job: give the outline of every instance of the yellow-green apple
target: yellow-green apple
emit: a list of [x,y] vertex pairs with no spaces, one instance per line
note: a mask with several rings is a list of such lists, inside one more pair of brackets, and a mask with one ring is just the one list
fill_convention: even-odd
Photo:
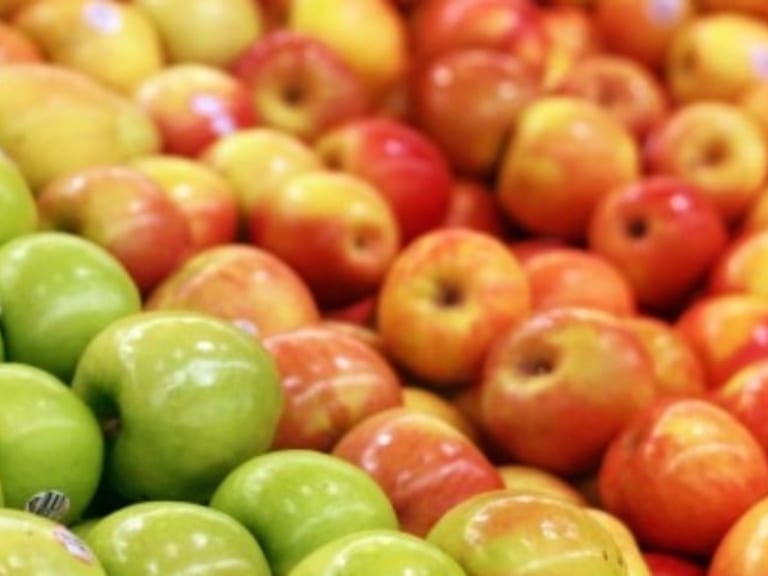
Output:
[[749,206],[745,214],[733,232],[735,237],[741,233],[748,234],[752,232],[768,229],[768,185],[766,185]]
[[264,26],[263,15],[260,3],[253,0],[230,0],[223,2],[216,0],[134,0],[133,4],[146,12],[156,26],[166,52],[166,58],[172,63],[195,63],[206,64],[225,68],[230,65],[249,44],[262,35]]
[[2,311],[1,324],[6,360],[28,364],[44,369],[68,383],[83,350],[96,333],[116,320],[139,311],[142,305],[137,287],[117,259],[104,249],[76,235],[53,232],[35,232],[18,237],[0,246],[0,307]]
[[768,495],[768,459],[760,446],[748,430],[734,416],[710,401],[696,398],[660,398],[628,421],[609,447],[599,471],[598,484],[601,501],[607,511],[616,515],[626,523],[644,548],[705,557],[711,554],[718,543],[736,519],[757,501]]
[[665,120],[649,133],[643,155],[647,173],[672,176],[684,179],[698,186],[714,203],[727,222],[733,224],[743,217],[750,206],[760,194],[768,176],[768,146],[756,124],[743,108],[727,102],[705,101],[681,105],[672,110]]
[[386,200],[396,216],[401,240],[404,245],[416,237],[435,228],[443,222],[446,216],[453,184],[452,170],[446,157],[438,146],[419,130],[402,121],[381,117],[371,116],[348,122],[323,134],[315,143],[314,149],[326,166],[359,176],[374,186]]
[[704,12],[741,12],[760,17],[764,19],[768,18],[768,6],[761,0],[697,0],[697,3]]
[[609,532],[582,506],[569,503],[558,498],[501,489],[478,494],[446,512],[427,536],[427,541],[437,546],[459,561],[468,576],[492,576],[498,574],[524,574],[528,576],[547,576],[555,574],[567,574],[571,576],[627,576],[625,562],[620,549]]
[[271,449],[311,449],[328,453],[347,431],[369,415],[403,404],[403,393],[399,376],[383,355],[351,335],[323,326],[308,326],[265,337],[261,341],[275,360],[284,391],[285,403]]
[[214,576],[271,576],[270,569],[260,546],[244,526],[229,515],[200,504],[171,501],[152,501],[128,505],[102,518],[82,537],[110,576],[149,576],[155,574],[185,574],[196,573]]
[[503,215],[496,196],[488,185],[479,178],[455,177],[452,185],[445,216],[441,225],[445,227],[456,227],[467,228],[502,238],[507,235],[507,223]]
[[252,209],[249,218],[249,238],[252,243],[272,252],[294,269],[305,280],[321,308],[334,308],[350,304],[376,291],[400,248],[399,230],[395,214],[387,201],[375,187],[360,176],[328,169],[295,175],[281,187],[275,189]]
[[738,419],[752,434],[768,455],[768,420],[766,416],[768,412],[768,359],[762,358],[749,363],[731,376],[718,388],[712,391],[710,398]]
[[506,489],[512,491],[530,492],[563,499],[568,502],[578,505],[587,505],[587,500],[580,490],[572,483],[557,475],[542,468],[517,463],[519,464],[498,464],[497,469],[501,476]]
[[221,482],[210,502],[211,507],[230,515],[243,524],[260,544],[269,563],[273,576],[287,576],[293,567],[309,554],[323,545],[346,535],[368,530],[398,530],[398,523],[394,510],[386,495],[372,477],[359,468],[332,455],[312,450],[274,450],[268,453],[252,458],[237,467]]
[[702,564],[696,563],[691,559],[682,555],[664,552],[656,551],[643,550],[643,556],[647,565],[651,572],[651,576],[706,576]]
[[106,165],[75,170],[51,180],[39,193],[36,200],[42,229],[58,230],[79,235],[103,247],[116,257],[126,269],[142,293],[147,293],[177,267],[188,255],[192,248],[191,232],[185,216],[179,207],[163,190],[160,185],[139,171],[124,165]]
[[480,442],[480,437],[476,425],[451,401],[450,397],[442,395],[438,392],[415,383],[406,383],[402,388],[402,405],[410,409],[423,412],[441,419],[461,432],[474,442]]
[[620,268],[601,255],[578,247],[554,247],[535,251],[527,255],[518,256],[530,286],[532,301],[532,310],[537,311],[564,306],[578,306],[601,310],[620,316],[630,316],[636,312],[636,298],[631,285]]
[[156,124],[160,133],[163,151],[172,154],[195,157],[216,140],[231,133],[253,126],[259,119],[254,113],[249,93],[241,82],[228,72],[211,65],[196,63],[178,63],[167,66],[144,78],[135,89],[133,96]]
[[278,29],[263,36],[249,45],[229,67],[248,93],[249,103],[263,125],[293,134],[307,141],[313,140],[327,130],[345,121],[365,115],[371,108],[370,96],[363,81],[341,56],[324,42],[312,36],[284,29]]
[[624,318],[625,325],[636,334],[648,351],[654,367],[656,389],[657,395],[702,396],[707,390],[706,375],[701,361],[691,344],[675,328],[671,321],[665,320],[660,317],[643,314],[636,314]]
[[641,141],[651,129],[665,119],[669,112],[670,107],[662,80],[641,64],[629,57],[606,53],[584,57],[573,64],[558,83],[550,89],[559,94],[583,98],[598,105],[612,114],[623,124]]
[[207,248],[192,256],[177,268],[147,295],[144,303],[147,310],[178,309],[196,311],[225,319],[256,339],[262,339],[274,334],[317,323],[320,319],[320,311],[307,285],[290,266],[272,253],[254,246],[231,243]]
[[10,574],[56,574],[60,576],[107,576],[106,571],[89,547],[77,536],[61,524],[28,512],[4,508],[0,508],[0,539],[2,546],[0,553],[0,571]]
[[540,98],[525,108],[520,115],[514,132],[500,159],[496,189],[502,208],[512,221],[530,233],[576,241],[585,236],[590,216],[597,202],[614,188],[634,181],[640,174],[640,150],[634,136],[612,113],[585,99],[567,96],[549,95]]
[[459,228],[440,228],[422,235],[399,252],[388,270],[378,294],[376,324],[389,355],[401,368],[434,386],[445,388],[454,388],[471,382],[479,373],[488,349],[500,332],[517,323],[529,313],[531,306],[530,288],[519,261],[500,239],[481,232]]
[[223,175],[203,163],[181,156],[159,154],[138,157],[128,162],[128,167],[137,170],[158,184],[161,188],[178,207],[186,219],[191,239],[190,253],[195,253],[210,247],[232,242],[237,239],[239,213],[236,195],[232,187]]
[[65,383],[45,371],[26,364],[8,362],[0,364],[0,390],[3,400],[0,410],[0,471],[5,507],[34,510],[41,515],[66,524],[77,521],[93,499],[101,477],[103,457],[103,441],[101,431],[93,414]]
[[107,440],[104,480],[120,495],[129,500],[158,500],[167,499],[205,502],[228,473],[244,461],[267,450],[271,444],[283,404],[282,388],[273,359],[259,343],[226,321],[201,313],[186,311],[144,311],[112,322],[91,340],[81,356],[72,383],[73,389],[93,411],[101,425]]
[[21,63],[10,66],[0,66],[0,84],[4,87],[0,94],[0,146],[19,166],[31,188],[36,191],[53,178],[67,172],[90,166],[123,162],[137,155],[154,153],[159,149],[160,141],[156,127],[144,110],[129,98],[119,95],[81,72],[47,63]]
[[506,455],[521,463],[540,467],[558,474],[572,476],[588,473],[596,468],[606,448],[629,418],[652,401],[655,395],[653,365],[646,349],[620,319],[606,312],[578,307],[562,307],[531,314],[528,318],[497,336],[486,358],[480,382],[482,427]]
[[599,522],[611,535],[614,541],[620,549],[626,568],[627,576],[653,576],[642,554],[642,552],[636,538],[627,524],[617,516],[601,508],[589,506],[586,509],[587,513]]
[[768,302],[763,298],[756,295],[744,293],[734,293],[704,296],[691,302],[674,321],[674,328],[689,343],[700,360],[704,369],[708,389],[715,389],[721,386],[739,370],[754,361],[764,357],[768,351],[768,342],[765,337],[768,326]]
[[521,109],[540,94],[539,79],[512,54],[497,50],[476,48],[453,51],[439,55],[413,70],[410,84],[414,123],[442,148],[453,167],[460,174],[487,177],[494,172],[500,155],[520,114]]
[[36,202],[34,195],[17,165],[0,149],[0,245],[16,237],[35,231],[38,225],[38,218]]
[[33,39],[29,37],[26,33],[10,23],[5,21],[0,21],[0,63],[6,64],[13,63],[38,63],[42,61],[46,58],[41,49]]
[[734,293],[749,293],[768,298],[768,279],[764,265],[765,259],[768,254],[768,228],[734,236],[714,263],[709,271],[708,280],[708,291],[713,294]]
[[768,81],[761,81],[750,84],[746,87],[735,100],[735,103],[745,110],[755,123],[763,135],[764,139],[768,140]]
[[146,78],[161,70],[165,62],[160,36],[148,15],[134,4],[109,0],[38,0],[24,6],[14,14],[12,21],[14,26],[28,35],[43,51],[49,61],[78,70],[111,88],[128,95]]
[[768,559],[766,534],[768,536],[768,498],[764,498],[750,507],[729,529],[718,544],[710,561],[707,572],[707,576],[758,576],[768,569]]
[[665,65],[668,49],[679,30],[697,16],[696,0],[595,0],[592,18],[605,48],[613,53],[628,57],[656,72],[662,71]]
[[[650,175],[640,177],[633,182],[615,188],[598,201],[589,220],[587,235],[587,244],[590,251],[601,256],[614,265],[628,281],[640,307],[654,312],[679,310],[700,285],[729,242],[729,233],[725,221],[714,202],[701,188],[682,177]],[[690,239],[696,237],[697,241],[691,244]]]
[[297,175],[320,169],[323,165],[311,147],[296,136],[277,129],[258,127],[238,131],[218,139],[202,154],[200,161],[223,175],[234,191],[237,198],[241,222],[244,228],[250,214],[255,207],[286,184],[288,180]]
[[408,38],[404,17],[388,0],[294,0],[290,5],[286,27],[290,30],[311,36],[328,45],[349,65],[362,80],[372,98],[379,97],[404,77],[408,68],[409,54]]
[[730,11],[699,15],[682,26],[674,34],[667,48],[664,69],[665,84],[673,101],[678,104],[713,100],[734,101],[751,83],[768,79],[768,22],[757,17]]
[[393,576],[466,576],[465,572],[455,560],[436,546],[418,537],[403,532],[388,530],[367,530],[349,534],[334,540],[318,548],[308,555],[290,571],[289,576],[355,576],[366,573]]
[[475,443],[452,425],[440,418],[409,407],[397,407],[378,412],[363,419],[342,436],[333,449],[332,454],[353,464],[368,474],[377,482],[394,506],[401,530],[418,536],[425,536],[435,523],[450,509],[473,495],[503,487],[503,481],[493,464]]

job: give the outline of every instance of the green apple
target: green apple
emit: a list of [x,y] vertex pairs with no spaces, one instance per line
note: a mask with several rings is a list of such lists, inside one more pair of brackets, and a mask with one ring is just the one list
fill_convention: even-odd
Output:
[[356,576],[360,574],[384,574],[388,576],[466,576],[465,572],[455,560],[439,548],[419,537],[403,532],[384,530],[372,530],[352,533],[325,544],[309,554],[290,571],[289,576]]
[[81,356],[72,383],[73,389],[93,410],[107,435],[106,482],[119,494],[132,501],[163,499],[206,502],[224,477],[239,464],[267,450],[271,444],[284,403],[282,385],[273,359],[262,345],[229,322],[212,316],[190,311],[144,311],[115,321],[94,337]]
[[114,320],[140,310],[141,302],[138,290],[123,266],[104,249],[80,237],[68,233],[40,231],[21,236],[0,245],[0,325],[5,341],[6,359],[36,366],[53,374],[65,382],[69,381],[82,351],[94,335]]
[[37,210],[33,194],[21,172],[12,160],[0,149],[0,245],[13,238],[34,231],[37,225]]
[[166,501],[131,504],[103,518],[83,535],[86,542],[111,576],[193,575],[218,576],[271,576],[270,569],[259,545],[246,528],[228,515],[200,504]]
[[229,514],[246,526],[261,545],[270,564],[274,576],[285,576],[303,558],[318,547],[339,537],[362,530],[377,529],[398,529],[398,524],[395,512],[390,502],[378,484],[362,469],[326,453],[299,449],[273,450],[249,460],[232,471],[222,482],[211,499],[210,506]]
[[6,506],[19,509],[26,507],[66,524],[76,520],[91,501],[100,481],[103,459],[103,439],[97,420],[89,409],[69,387],[45,371],[28,365],[13,363],[0,364],[0,475],[3,485]]
[[0,510],[0,574],[27,576],[49,575],[64,576],[108,576],[99,561],[87,545],[78,537],[61,524],[24,511],[5,508]]

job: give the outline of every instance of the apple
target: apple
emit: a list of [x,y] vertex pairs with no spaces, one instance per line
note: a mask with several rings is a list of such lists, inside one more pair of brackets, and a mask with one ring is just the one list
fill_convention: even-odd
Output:
[[471,440],[477,443],[481,441],[479,432],[474,422],[456,405],[452,401],[450,397],[442,395],[436,391],[415,383],[406,383],[402,386],[402,405],[407,408],[418,411],[437,417],[456,428]]
[[768,187],[764,187],[747,209],[743,218],[734,231],[737,234],[748,234],[752,232],[761,231],[768,228],[768,192]]
[[420,131],[403,122],[387,118],[372,116],[348,122],[328,131],[315,142],[315,151],[326,166],[359,176],[374,186],[387,201],[396,217],[402,243],[407,244],[416,237],[435,228],[443,222],[446,216],[452,190],[453,178],[451,167],[441,149]]
[[653,366],[646,349],[620,319],[608,313],[579,307],[564,307],[535,313],[496,337],[486,357],[480,382],[482,427],[509,459],[567,476],[586,474],[597,467],[605,450],[627,420],[653,400],[656,393]]
[[200,504],[170,501],[154,501],[128,505],[102,518],[86,532],[83,538],[110,576],[136,576],[158,574],[202,573],[211,575],[252,576],[270,576],[271,572],[261,548],[245,527],[229,515]]
[[271,449],[312,449],[328,453],[346,432],[369,415],[403,404],[403,394],[399,377],[383,355],[356,338],[321,325],[299,328],[263,338],[262,342],[275,360],[284,391],[285,403]]
[[623,520],[644,548],[703,557],[710,555],[733,523],[757,501],[768,495],[768,458],[750,432],[732,415],[712,402],[697,398],[659,398],[656,402],[634,416],[612,442],[602,462],[598,478],[599,493],[605,509]]
[[732,525],[718,544],[711,559],[707,572],[708,576],[757,576],[768,567],[768,554],[766,554],[766,528],[768,521],[768,498],[764,498],[754,504]]
[[647,565],[651,572],[651,576],[705,576],[704,568],[685,557],[674,554],[655,551],[642,551]]
[[376,314],[376,324],[389,355],[397,365],[434,386],[442,388],[457,388],[469,382],[478,375],[488,349],[499,333],[529,314],[531,298],[529,285],[518,260],[501,240],[481,232],[458,228],[439,228],[423,235],[401,250],[389,268],[379,292]]
[[244,87],[250,98],[250,104],[263,125],[295,135],[306,141],[312,141],[331,128],[344,122],[368,114],[372,104],[364,82],[340,55],[324,42],[312,36],[282,28],[268,33],[249,45],[231,65],[231,71]]
[[763,268],[763,263],[768,252],[768,229],[745,233],[734,237],[711,267],[708,277],[708,292],[714,294],[737,293],[747,293],[762,296],[768,296],[768,285]]
[[752,434],[768,455],[768,427],[766,423],[765,412],[768,408],[768,359],[758,359],[743,367],[726,380],[720,387],[712,391],[711,397],[716,403],[738,419]]
[[72,383],[73,390],[93,411],[103,428],[107,441],[105,480],[116,492],[128,500],[158,500],[167,499],[206,502],[223,478],[239,464],[269,448],[283,407],[282,388],[273,359],[258,342],[224,320],[191,311],[144,311],[113,322],[92,339],[80,358]]
[[678,104],[711,100],[732,101],[739,97],[741,92],[752,83],[765,80],[768,76],[768,22],[754,16],[729,10],[702,14],[688,21],[675,32],[669,43],[665,57],[664,70],[665,83],[673,101]]
[[507,224],[499,206],[496,197],[491,188],[478,178],[456,177],[453,181],[446,211],[442,224],[443,227],[456,227],[467,228],[502,238],[507,237]]
[[[730,240],[725,221],[716,205],[704,191],[683,177],[643,176],[635,181],[616,188],[599,200],[590,218],[587,233],[587,243],[590,251],[603,257],[617,268],[628,281],[641,309],[654,312],[668,312],[680,309],[699,286]],[[692,237],[698,238],[694,244],[689,241]]]
[[588,514],[598,521],[609,532],[618,546],[622,554],[626,568],[627,576],[652,576],[636,539],[627,524],[615,515],[608,512],[601,508],[593,507],[587,507],[586,510]]
[[757,127],[745,110],[734,104],[714,101],[703,101],[678,106],[648,136],[643,154],[647,173],[681,178],[696,186],[712,200],[728,224],[733,224],[743,217],[753,202],[757,199],[768,176],[768,145]]
[[137,170],[158,184],[161,188],[178,207],[186,219],[191,241],[190,253],[194,254],[207,248],[233,242],[237,239],[239,211],[236,194],[224,176],[212,168],[204,164],[182,156],[160,154],[138,157],[127,163],[128,167]]
[[445,513],[427,536],[427,541],[439,547],[459,562],[469,576],[491,576],[499,574],[524,574],[531,576],[546,576],[552,574],[567,574],[571,576],[627,576],[625,562],[621,551],[608,530],[583,507],[552,497],[501,489],[484,492],[464,501]]
[[466,576],[465,572],[457,562],[442,550],[421,538],[402,532],[387,530],[370,530],[352,533],[334,540],[313,551],[290,571],[289,576],[354,576],[365,573],[382,574],[389,576]]
[[567,74],[571,67],[582,58],[604,52],[603,41],[591,12],[576,5],[555,5],[546,5],[539,13],[539,19],[545,40],[546,69],[543,81],[543,86],[548,89],[559,84],[563,76]]
[[473,441],[440,418],[406,406],[380,411],[360,421],[341,437],[333,449],[332,454],[355,465],[368,474],[377,482],[394,506],[402,531],[418,536],[425,536],[436,522],[450,509],[473,495],[503,487],[503,482],[498,472],[488,458]]
[[10,574],[56,574],[60,576],[107,576],[105,569],[87,545],[78,537],[61,524],[25,511],[0,508],[0,541],[2,545],[0,552],[0,571]]
[[736,99],[735,103],[747,112],[758,127],[766,140],[768,140],[768,82],[756,82],[747,86]]
[[371,477],[358,467],[328,454],[311,450],[274,450],[248,460],[231,471],[218,487],[209,503],[212,508],[230,515],[246,527],[262,547],[274,576],[287,576],[300,561],[325,544],[347,535],[369,530],[398,530],[397,517],[386,495]]
[[271,252],[245,244],[230,243],[208,248],[189,258],[150,292],[145,299],[145,310],[182,309],[209,314],[229,321],[246,333],[257,339],[262,339],[274,334],[317,323],[321,315],[309,288],[293,269]]
[[574,484],[555,474],[539,467],[520,464],[508,464],[497,465],[497,469],[501,476],[506,489],[510,491],[532,492],[538,494],[559,498],[576,505],[586,506],[588,504],[585,497]]
[[376,291],[400,248],[398,224],[391,207],[374,186],[359,176],[327,169],[296,175],[279,188],[274,189],[250,213],[249,239],[252,243],[274,253],[296,271],[306,282],[320,306],[332,308],[350,304]]
[[505,213],[511,220],[529,233],[576,241],[585,237],[590,216],[599,200],[615,188],[635,181],[640,173],[640,158],[639,145],[629,130],[608,111],[585,99],[567,96],[549,95],[540,98],[525,108],[518,119],[514,133],[500,159],[496,190]]
[[41,48],[25,33],[15,26],[4,21],[0,23],[0,63],[6,64],[27,62],[28,63],[38,63],[46,59]]
[[154,121],[162,137],[162,148],[165,153],[191,157],[195,157],[216,140],[231,133],[253,126],[260,120],[253,108],[248,90],[238,79],[225,71],[214,66],[197,63],[178,63],[166,66],[147,76],[138,84],[133,94],[134,99]]
[[5,154],[0,151],[0,245],[16,237],[34,232],[38,225],[38,218],[36,202],[33,193],[17,165]]
[[139,311],[141,307],[139,291],[129,275],[116,259],[104,249],[82,238],[69,234],[53,232],[35,232],[12,239],[0,246],[0,307],[2,311],[1,323],[6,361],[26,363],[43,369],[68,383],[84,348],[97,333],[116,320]]
[[185,216],[179,207],[163,190],[160,185],[139,171],[123,165],[109,165],[92,167],[70,172],[50,181],[37,196],[38,210],[42,228],[77,234],[105,248],[121,262],[142,293],[148,292],[169,274],[188,256],[192,249],[191,232]]

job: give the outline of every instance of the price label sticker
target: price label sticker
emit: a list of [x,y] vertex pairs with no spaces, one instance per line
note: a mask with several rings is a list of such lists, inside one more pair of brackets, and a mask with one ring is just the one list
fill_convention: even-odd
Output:
[[48,490],[39,492],[34,495],[25,503],[25,511],[56,521],[61,521],[70,510],[70,500],[63,492],[56,490]]
[[647,6],[649,19],[653,22],[663,26],[674,24],[682,18],[684,8],[683,3],[679,0],[648,0]]
[[94,564],[96,560],[95,556],[88,546],[76,535],[63,526],[57,526],[53,532],[54,537],[67,551],[71,555],[77,559],[87,564]]

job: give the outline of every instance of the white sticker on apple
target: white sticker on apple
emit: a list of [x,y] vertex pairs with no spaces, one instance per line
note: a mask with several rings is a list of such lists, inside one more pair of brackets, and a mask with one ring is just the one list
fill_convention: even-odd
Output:
[[757,45],[751,51],[751,60],[753,68],[759,77],[763,79],[768,79],[768,48],[764,45]]
[[25,506],[25,510],[32,513],[55,521],[59,521],[66,515],[70,508],[70,500],[63,492],[56,490],[45,490],[37,493],[27,500]]
[[662,25],[672,24],[680,20],[684,8],[683,3],[679,0],[649,0],[648,5],[648,9],[649,19],[653,22]]
[[95,556],[84,542],[80,538],[63,526],[57,526],[53,531],[54,538],[74,557],[83,562],[92,565],[95,561]]

